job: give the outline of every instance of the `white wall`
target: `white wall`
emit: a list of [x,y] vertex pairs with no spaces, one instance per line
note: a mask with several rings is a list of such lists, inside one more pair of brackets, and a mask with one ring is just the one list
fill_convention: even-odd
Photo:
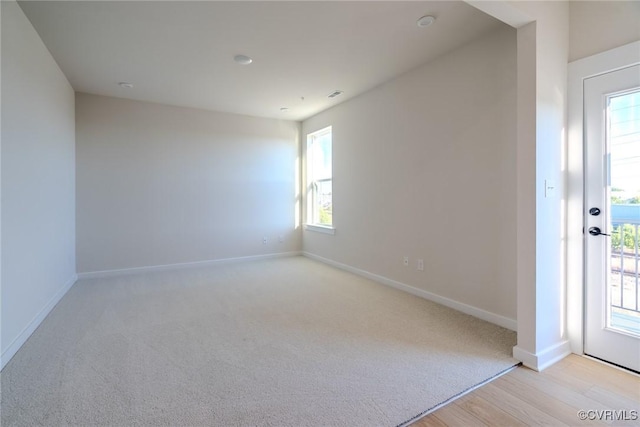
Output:
[[[76,100],[77,164],[77,255],[78,273],[174,264],[297,251],[301,250],[301,231],[296,226],[296,166],[299,156],[299,122],[264,119],[77,93]],[[264,246],[263,236],[269,239]]]
[[1,191],[2,248],[1,331],[2,367],[9,360],[75,280],[75,178],[74,91],[16,2],[2,1],[2,70],[1,79],[2,103]]
[[[566,156],[567,62],[569,47],[569,4],[565,1],[546,2],[505,0],[493,2],[469,1],[474,6],[518,29],[518,74],[517,199],[517,282],[518,344],[514,349],[514,356],[533,369],[541,370],[569,354],[570,348],[566,333],[566,274],[564,261],[566,253]],[[545,182],[552,182],[554,189],[550,194],[546,193]]]
[[570,1],[570,39],[569,62],[582,58],[602,52],[636,41],[640,40],[640,2],[628,0],[624,1]]
[[[530,367],[540,369],[566,355],[569,351],[566,330],[565,296],[566,280],[564,268],[566,238],[565,223],[566,197],[565,187],[566,157],[567,74],[569,5],[565,2],[525,2],[518,5],[536,19],[535,47],[527,42],[518,45],[519,49],[535,49],[536,54],[535,71],[535,177],[527,176],[535,185],[535,286],[530,276],[524,277],[527,273],[523,271],[522,284],[529,283],[519,289],[519,326],[518,343],[516,355]],[[550,195],[546,194],[545,181],[551,181],[555,188]],[[524,239],[523,244],[531,250],[531,244]],[[527,223],[523,222],[523,228],[530,229]],[[528,357],[535,356],[535,364]]]
[[[304,121],[302,136],[329,125],[333,126],[334,218],[335,235],[304,231],[304,251],[444,297],[511,320],[516,318],[516,272],[515,267],[516,213],[515,150],[516,128],[516,45],[515,30],[506,26],[501,30],[431,62],[375,89]],[[416,271],[416,258],[424,258],[425,271]],[[411,266],[404,267],[402,261],[404,254],[411,258]]]

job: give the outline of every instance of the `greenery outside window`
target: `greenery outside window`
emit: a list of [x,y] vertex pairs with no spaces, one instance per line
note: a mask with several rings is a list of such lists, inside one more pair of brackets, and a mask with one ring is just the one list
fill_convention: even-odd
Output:
[[313,133],[307,135],[307,151],[306,155],[307,177],[307,225],[329,228],[333,227],[332,175],[332,127],[328,127]]

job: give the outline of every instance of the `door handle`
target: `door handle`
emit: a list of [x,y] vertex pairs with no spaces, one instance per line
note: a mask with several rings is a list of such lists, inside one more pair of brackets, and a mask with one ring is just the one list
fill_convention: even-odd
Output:
[[610,236],[610,234],[608,234],[602,233],[601,229],[598,227],[590,227],[588,230],[589,234],[593,236],[603,235],[606,236]]

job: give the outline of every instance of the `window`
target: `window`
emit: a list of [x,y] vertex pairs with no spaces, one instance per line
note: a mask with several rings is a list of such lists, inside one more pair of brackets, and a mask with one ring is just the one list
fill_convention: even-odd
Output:
[[332,182],[332,131],[330,126],[316,132],[312,133],[307,136],[307,154],[306,158],[307,174],[307,229],[315,229],[316,231],[331,230],[333,225]]

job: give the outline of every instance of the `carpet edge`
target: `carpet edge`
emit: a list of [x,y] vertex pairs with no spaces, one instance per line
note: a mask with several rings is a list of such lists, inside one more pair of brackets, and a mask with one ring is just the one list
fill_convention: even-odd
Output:
[[502,376],[523,365],[522,362],[518,362],[513,365],[482,381],[447,399],[435,405],[421,413],[397,425],[396,427],[406,427],[424,417],[434,412],[444,406],[464,396]]

